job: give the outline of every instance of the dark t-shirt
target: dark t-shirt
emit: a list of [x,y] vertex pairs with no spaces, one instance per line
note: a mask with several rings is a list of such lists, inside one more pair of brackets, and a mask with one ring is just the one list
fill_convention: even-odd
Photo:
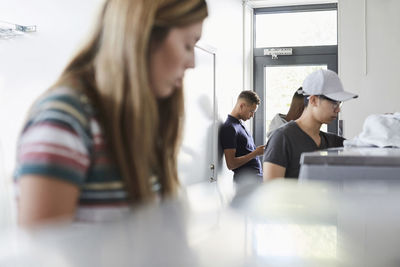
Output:
[[[250,153],[256,149],[253,138],[247,131],[240,121],[234,117],[229,115],[225,122],[220,129],[220,142],[223,149],[236,149],[235,157],[238,157],[246,155]],[[242,172],[251,172],[257,175],[262,175],[262,170],[260,161],[257,156],[240,167],[233,170],[236,175]]]
[[265,149],[263,161],[276,164],[286,168],[285,177],[292,178],[298,178],[300,167],[300,157],[303,152],[308,152],[335,147],[342,147],[345,139],[337,135],[320,131],[321,143],[319,147],[316,144],[313,139],[300,128],[295,121],[291,121],[284,126],[276,130],[270,138]]

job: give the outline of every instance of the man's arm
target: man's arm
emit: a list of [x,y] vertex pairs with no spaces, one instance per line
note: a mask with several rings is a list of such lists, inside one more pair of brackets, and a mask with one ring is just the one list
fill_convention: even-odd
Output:
[[276,164],[268,162],[264,162],[263,165],[263,178],[264,182],[277,178],[281,178],[284,177],[286,169],[286,168]]
[[235,156],[236,152],[236,149],[224,149],[225,156],[226,162],[228,169],[232,170],[238,168],[257,156],[262,155],[264,150],[264,145],[260,145],[262,146],[258,146],[255,150],[250,153],[243,156],[237,157]]
[[290,158],[287,145],[288,144],[286,136],[280,129],[277,129],[275,133],[271,137],[268,141],[267,145],[264,152],[263,165],[263,178],[264,182],[275,178],[284,177],[285,175],[286,169],[289,165]]

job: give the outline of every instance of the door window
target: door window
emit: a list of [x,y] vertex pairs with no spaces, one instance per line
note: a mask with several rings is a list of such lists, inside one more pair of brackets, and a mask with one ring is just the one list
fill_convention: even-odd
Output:
[[301,46],[312,46],[333,45],[337,45],[337,10],[329,10],[327,11],[299,12],[291,13],[274,13],[260,14],[256,16],[256,48],[265,47],[283,47],[288,46],[292,47]]
[[[298,65],[292,66],[278,66],[266,67],[264,68],[265,74],[265,118],[267,131],[269,131],[269,126],[276,113],[285,114],[288,112],[292,99],[293,95],[298,88],[302,86],[302,83],[305,77],[312,72],[319,69],[327,69],[327,65],[308,65],[304,66]],[[323,125],[321,129],[323,131],[327,131],[327,125]]]
[[[254,9],[254,16],[255,25],[254,34],[255,43],[254,52],[254,89],[263,101],[255,115],[254,136],[256,145],[265,144],[268,130],[272,119],[276,114],[280,113],[285,115],[289,109],[294,91],[299,88],[307,75],[313,71],[320,68],[338,71],[337,56],[337,4],[327,4],[323,5],[311,5]],[[324,125],[321,130],[338,134],[338,121],[335,120],[328,125]],[[266,49],[276,51],[280,48],[291,48],[291,53],[283,53],[289,49],[282,49],[283,55],[267,55]]]

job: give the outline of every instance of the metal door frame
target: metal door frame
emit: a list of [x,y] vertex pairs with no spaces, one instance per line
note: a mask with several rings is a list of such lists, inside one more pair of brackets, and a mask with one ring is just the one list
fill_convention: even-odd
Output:
[[[255,144],[260,145],[265,144],[266,131],[265,127],[265,96],[264,91],[265,85],[264,68],[268,66],[289,66],[320,65],[327,65],[327,68],[338,73],[338,45],[333,45],[331,46],[320,46],[288,47],[292,48],[293,54],[290,56],[278,56],[278,59],[272,59],[271,56],[264,56],[264,49],[269,48],[279,48],[277,47],[273,47],[253,48],[254,54],[254,68],[253,79],[255,92],[260,96],[262,103],[259,107],[257,112],[254,117],[253,129]],[[331,4],[306,5],[296,6],[290,6],[263,8],[254,9],[254,45],[256,40],[255,39],[256,15],[260,14],[275,13],[291,13],[296,12],[319,11],[337,10],[337,6],[336,2]],[[338,134],[338,120],[335,120],[328,125],[328,132],[334,133]]]
[[[327,68],[336,72],[338,71],[337,50],[337,46],[323,46],[319,47],[303,47],[293,48],[293,56],[281,56],[277,59],[272,59],[271,56],[263,56],[263,48],[255,49],[254,62],[254,85],[255,91],[259,96],[263,100],[265,99],[264,89],[265,87],[265,75],[264,68],[271,66],[294,66],[317,65],[327,65]],[[265,115],[266,104],[264,100],[259,107],[257,112],[254,117],[254,132],[256,145],[261,145],[265,143],[266,132],[265,125]],[[328,132],[334,133],[338,134],[338,120],[335,120],[328,125]]]

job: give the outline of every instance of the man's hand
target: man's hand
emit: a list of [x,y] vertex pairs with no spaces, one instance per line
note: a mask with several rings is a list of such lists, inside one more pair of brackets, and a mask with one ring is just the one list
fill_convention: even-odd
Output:
[[255,151],[256,151],[256,155],[258,156],[263,155],[265,147],[265,145],[260,145],[262,146],[258,146]]
[[236,149],[226,149],[224,150],[226,162],[228,169],[232,170],[238,168],[257,156],[262,155],[263,155],[265,145],[260,145],[262,146],[258,146],[255,150],[250,153],[243,156],[237,157],[235,156],[236,152]]

